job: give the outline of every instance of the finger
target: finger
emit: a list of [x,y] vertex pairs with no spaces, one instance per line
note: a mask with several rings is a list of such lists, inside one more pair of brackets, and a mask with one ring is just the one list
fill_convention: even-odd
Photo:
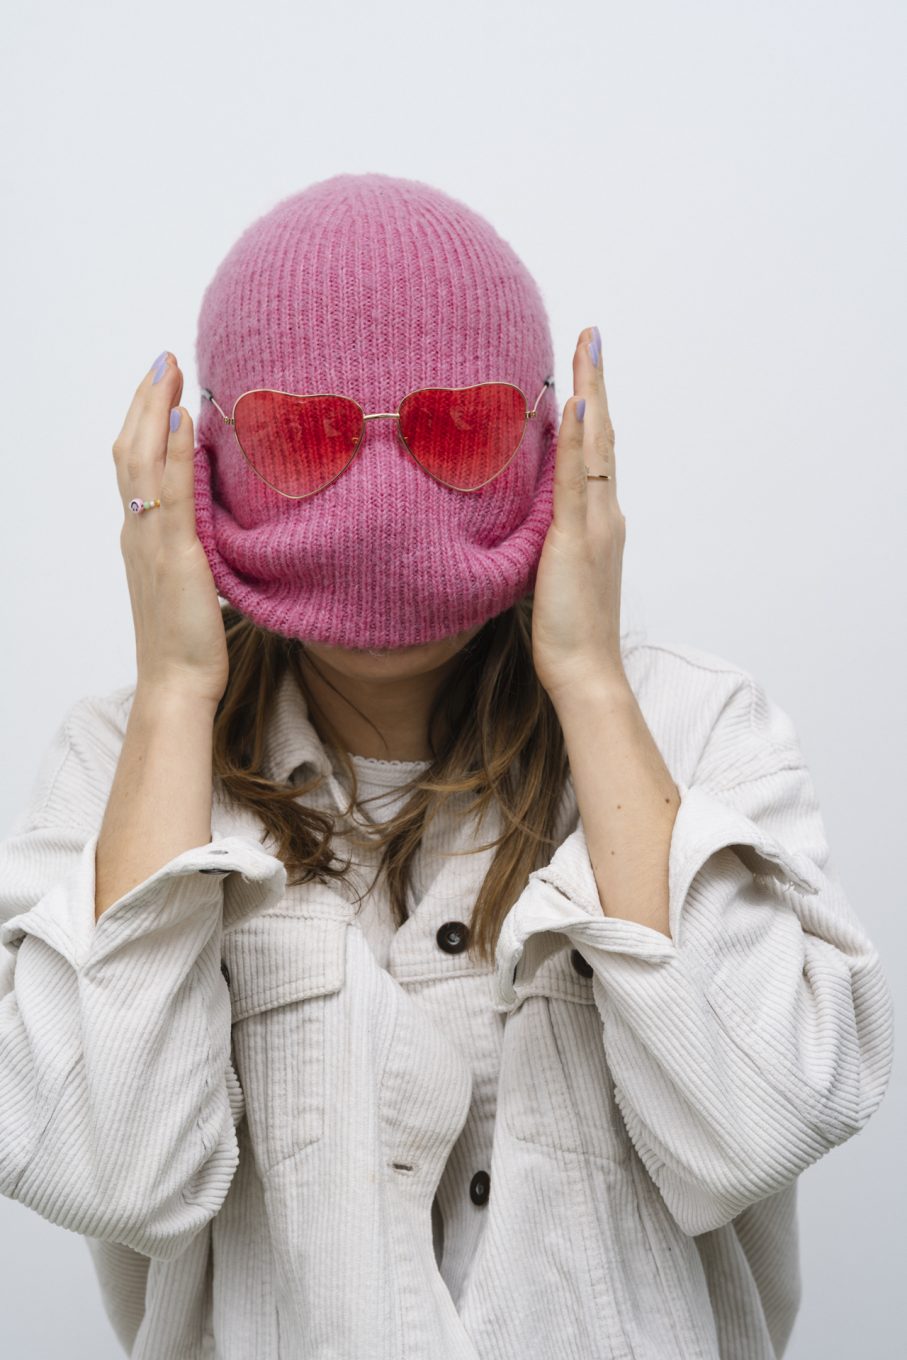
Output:
[[[600,340],[597,326],[581,333],[574,357],[574,381],[576,390],[588,398],[584,421],[585,429],[585,464],[590,474],[609,474],[610,481],[594,479],[593,492],[606,492],[612,497],[616,496],[616,475],[615,436],[608,405],[604,379]],[[596,495],[595,505],[604,497]]]
[[599,328],[596,326],[592,328],[594,342],[596,349],[594,358],[586,349],[599,382],[599,392],[603,409],[605,427],[608,433],[612,449],[615,443],[614,431],[609,408],[603,368],[602,343]]
[[568,535],[586,531],[587,493],[584,448],[585,436],[584,417],[589,401],[589,397],[578,389],[576,358],[574,358],[574,395],[566,401],[558,436],[553,485],[553,522]]
[[133,498],[152,499],[159,495],[167,444],[169,411],[180,399],[183,383],[183,377],[174,357],[169,353],[158,368],[146,374],[136,391],[121,432],[114,444],[114,455],[121,498],[128,514],[129,503]]
[[135,519],[129,504],[133,499],[152,500],[159,494],[160,472],[154,469],[154,446],[166,447],[166,415],[172,401],[178,400],[173,396],[175,359],[166,349],[137,386],[120,431],[113,443],[113,456],[117,471],[117,481],[127,521]]
[[116,441],[127,445],[134,437],[142,421],[148,396],[160,386],[160,381],[155,382],[159,372],[163,372],[165,364],[170,368],[177,362],[171,352],[164,350],[143,376],[135,391]]
[[190,544],[197,535],[195,513],[194,473],[194,425],[188,411],[177,405],[170,414],[167,446],[160,493],[161,506],[155,513],[160,515],[162,541],[174,548]]

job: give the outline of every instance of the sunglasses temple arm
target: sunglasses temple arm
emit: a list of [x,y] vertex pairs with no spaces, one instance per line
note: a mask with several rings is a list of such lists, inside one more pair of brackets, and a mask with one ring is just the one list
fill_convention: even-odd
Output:
[[201,388],[201,396],[211,402],[218,411],[226,423],[230,423],[230,417],[227,416],[215,399],[210,390],[206,388]]
[[528,414],[530,418],[536,414],[536,410],[540,401],[546,390],[554,384],[554,377],[550,375],[545,381],[537,398],[533,408]]

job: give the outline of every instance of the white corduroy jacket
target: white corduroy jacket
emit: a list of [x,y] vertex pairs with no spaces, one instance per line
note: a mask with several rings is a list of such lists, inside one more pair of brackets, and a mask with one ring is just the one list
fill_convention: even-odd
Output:
[[[464,949],[472,906],[494,850],[446,858],[392,941],[384,968],[368,944],[348,894],[317,884],[288,888],[284,865],[261,844],[262,828],[214,798],[211,843],[184,851],[94,919],[94,853],[133,694],[131,686],[73,704],[44,755],[29,804],[0,848],[0,1193],[88,1239],[110,1321],[127,1354],[151,1360],[767,1360],[783,1354],[800,1301],[795,1187],[800,1172],[864,1127],[886,1090],[893,1053],[893,1007],[878,955],[832,870],[818,800],[791,721],[749,674],[720,657],[686,646],[642,642],[625,652],[625,671],[681,796],[669,854],[670,935],[603,914],[571,785],[566,789],[558,848],[507,912],[493,968],[473,968]],[[299,693],[285,686],[270,722],[266,768],[279,779],[314,763],[341,807],[342,796]],[[465,821],[450,836],[462,850],[486,842],[500,827]],[[435,1254],[432,1205],[454,1229]]]

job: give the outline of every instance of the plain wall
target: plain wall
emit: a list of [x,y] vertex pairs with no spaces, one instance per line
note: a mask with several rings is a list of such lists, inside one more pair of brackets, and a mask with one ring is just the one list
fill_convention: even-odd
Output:
[[[136,386],[159,351],[172,349],[187,375],[182,404],[198,415],[193,330],[203,288],[237,235],[281,198],[337,171],[377,171],[427,180],[488,216],[538,279],[552,319],[559,409],[572,391],[572,352],[582,327],[600,325],[626,535],[622,621],[656,640],[694,643],[747,667],[794,718],[816,781],[839,874],[884,959],[900,1011],[904,1008],[904,627],[907,125],[907,10],[897,2],[609,3],[304,4],[160,3],[156,5],[34,4],[6,15],[2,88],[2,270],[4,755],[0,834],[24,803],[42,751],[65,709],[81,694],[110,690],[134,678],[134,637],[118,535],[124,518],[110,449]],[[899,1053],[889,1095],[864,1131],[803,1174],[800,1187],[804,1301],[788,1353],[792,1360],[889,1355],[902,1346],[904,1065]],[[3,1357],[117,1357],[84,1242],[15,1202],[0,1198]]]

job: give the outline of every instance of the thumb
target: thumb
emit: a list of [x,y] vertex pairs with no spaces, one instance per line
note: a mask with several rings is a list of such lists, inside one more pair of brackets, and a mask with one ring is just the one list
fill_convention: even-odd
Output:
[[194,501],[194,425],[188,411],[179,405],[171,409],[164,470],[161,485],[159,514],[162,537],[175,545],[184,545],[196,536]]

